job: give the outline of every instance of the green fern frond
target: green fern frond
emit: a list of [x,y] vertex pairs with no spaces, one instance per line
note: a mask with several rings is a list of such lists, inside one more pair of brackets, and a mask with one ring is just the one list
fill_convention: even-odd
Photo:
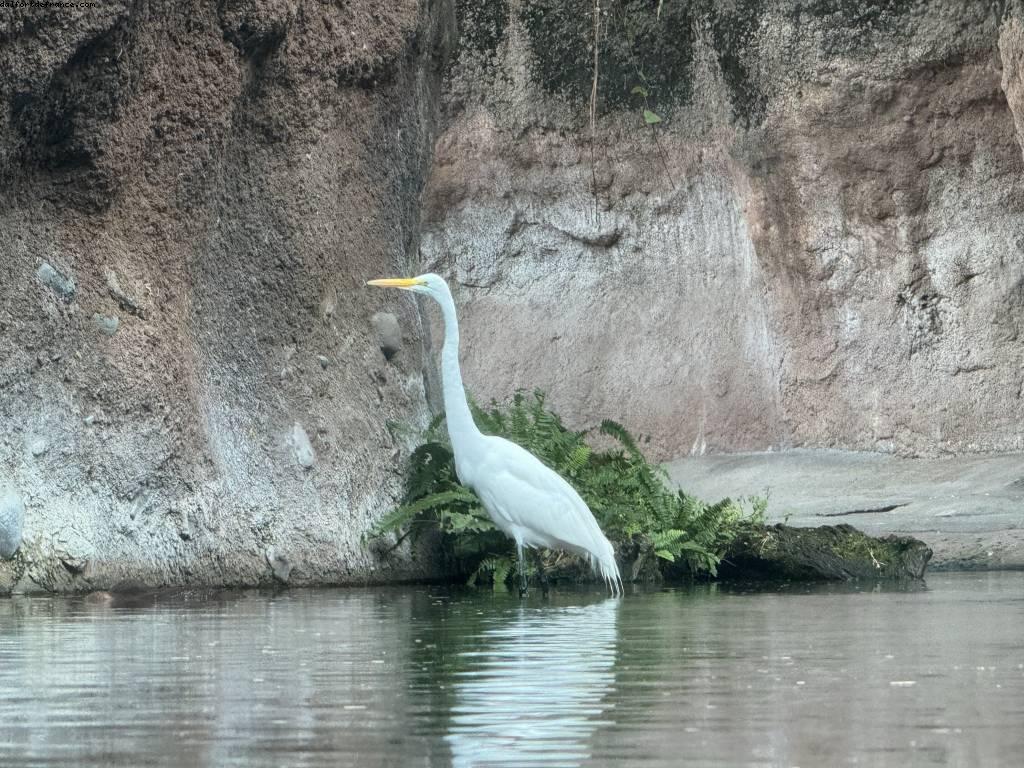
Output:
[[504,589],[507,581],[513,570],[514,562],[510,556],[496,555],[484,558],[480,562],[467,581],[468,585],[475,586],[489,576],[492,582],[493,588],[497,590]]
[[456,502],[479,504],[478,498],[471,492],[467,490],[450,490],[431,494],[420,498],[413,502],[401,506],[385,517],[375,527],[376,535],[398,530],[419,514],[429,510],[440,510],[449,505]]
[[504,589],[509,577],[512,572],[514,563],[511,557],[502,557],[497,559],[496,564],[493,570],[493,585],[495,589]]
[[483,577],[489,575],[493,574],[499,558],[495,557],[489,557],[481,560],[467,579],[468,586],[476,586]]
[[569,452],[562,466],[563,471],[571,474],[575,473],[581,469],[587,464],[592,452],[591,448],[585,444],[574,445]]
[[631,434],[619,423],[609,419],[606,419],[601,422],[599,429],[600,432],[615,439],[622,444],[629,454],[638,458],[642,456]]
[[[750,518],[743,505],[726,498],[712,505],[682,492],[669,489],[665,469],[646,460],[633,436],[619,422],[602,421],[599,431],[619,442],[619,450],[595,451],[586,443],[584,434],[566,429],[558,415],[547,407],[544,393],[517,391],[507,405],[493,403],[482,409],[470,398],[472,414],[482,432],[501,436],[526,448],[572,484],[588,504],[608,538],[619,548],[640,545],[640,555],[648,554],[696,573],[714,573],[722,555],[744,521]],[[425,442],[410,455],[405,494],[399,507],[378,523],[373,532],[378,535],[405,528],[414,533],[432,526],[439,530],[446,550],[473,584],[490,577],[501,589],[515,567],[513,542],[496,528],[474,494],[459,483],[443,417],[436,417],[426,431]],[[752,514],[764,515],[764,504],[750,499]]]
[[482,508],[477,506],[472,508],[470,512],[449,511],[444,513],[446,519],[445,526],[452,534],[459,534],[465,532],[476,533],[497,530],[493,522]]

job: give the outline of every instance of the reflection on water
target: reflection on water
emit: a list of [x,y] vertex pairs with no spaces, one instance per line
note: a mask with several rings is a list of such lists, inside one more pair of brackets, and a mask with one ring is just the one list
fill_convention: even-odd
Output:
[[457,673],[454,684],[456,693],[447,740],[451,746],[454,766],[513,765],[578,765],[588,757],[588,738],[601,722],[599,718],[608,706],[605,696],[613,687],[618,599],[607,599],[597,604],[544,609],[520,607],[510,618],[500,618],[478,635],[478,649],[462,652],[467,668]]
[[164,595],[94,604],[78,599],[0,599],[0,766],[371,766],[594,765],[695,766],[1018,765],[1024,741],[1024,573],[935,575],[924,589],[876,589],[846,586],[744,590],[724,587],[638,591],[610,601],[598,590],[558,591],[548,600],[482,591],[411,588]]

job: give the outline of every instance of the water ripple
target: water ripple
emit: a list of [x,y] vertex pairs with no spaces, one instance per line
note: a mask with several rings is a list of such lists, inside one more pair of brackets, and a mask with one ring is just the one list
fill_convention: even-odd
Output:
[[742,590],[710,587],[633,593],[614,601],[595,591],[556,591],[549,600],[434,587],[142,596],[92,604],[72,599],[0,599],[0,766],[175,766],[299,766],[563,766],[1015,765],[1024,751],[1024,574],[935,575],[926,589],[863,591],[847,587]]

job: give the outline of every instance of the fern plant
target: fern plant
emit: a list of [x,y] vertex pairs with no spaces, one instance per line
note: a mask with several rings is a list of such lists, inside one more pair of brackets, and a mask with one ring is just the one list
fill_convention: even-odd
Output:
[[[729,498],[712,505],[669,487],[667,472],[646,460],[629,431],[614,421],[603,421],[598,431],[617,442],[614,450],[595,451],[585,442],[585,433],[566,429],[558,416],[546,407],[544,394],[537,390],[530,396],[518,391],[506,407],[493,403],[486,410],[470,403],[477,424],[483,433],[500,435],[526,448],[575,486],[620,555],[633,559],[633,573],[652,570],[642,565],[672,564],[672,573],[714,574],[725,550],[744,523],[764,513],[763,503],[755,499],[751,513]],[[451,448],[440,416],[429,425],[422,444],[410,456],[405,493],[401,505],[378,523],[372,535],[381,536],[397,532],[402,538],[439,527],[446,550],[472,584],[489,581],[501,587],[515,569],[514,545],[495,527],[475,494],[458,482]],[[545,571],[556,576],[587,573],[580,560],[561,553],[546,554]]]

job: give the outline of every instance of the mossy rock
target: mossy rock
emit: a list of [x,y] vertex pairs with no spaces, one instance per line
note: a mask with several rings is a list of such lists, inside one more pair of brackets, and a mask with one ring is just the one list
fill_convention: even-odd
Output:
[[923,542],[908,536],[871,537],[849,525],[801,528],[779,524],[768,526],[753,526],[741,533],[733,542],[719,569],[720,576],[732,577],[795,580],[852,580],[856,579],[915,580],[923,578],[933,552]]

